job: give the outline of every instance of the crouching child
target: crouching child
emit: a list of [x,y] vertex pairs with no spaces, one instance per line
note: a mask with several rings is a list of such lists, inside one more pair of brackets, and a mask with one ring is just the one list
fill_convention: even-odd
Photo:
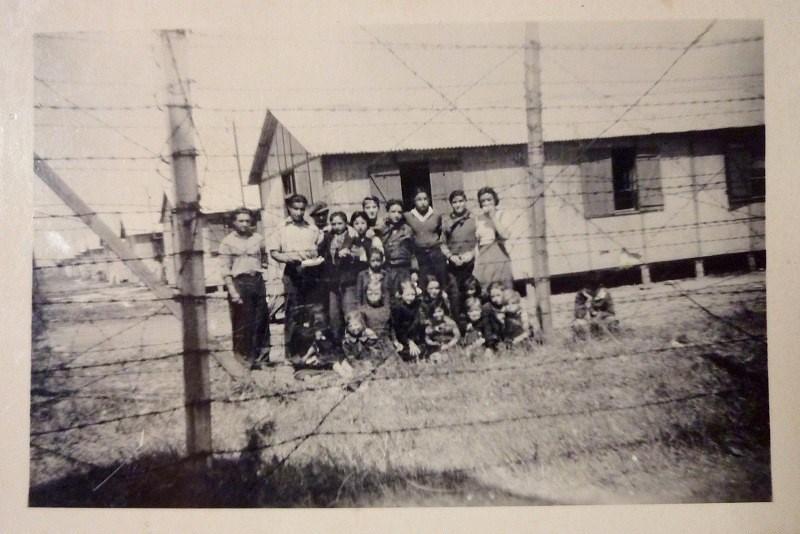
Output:
[[619,332],[619,322],[616,317],[613,300],[610,292],[603,286],[602,282],[596,274],[592,273],[588,277],[584,288],[576,293],[574,307],[574,318],[571,326],[574,338],[582,340],[591,335],[595,336],[607,333],[614,335]]
[[506,344],[509,348],[533,339],[532,328],[528,313],[522,304],[521,296],[516,290],[506,289],[504,293],[505,304],[504,309],[505,313],[504,340]]
[[377,359],[378,337],[374,331],[366,326],[364,316],[360,311],[354,311],[347,314],[345,320],[345,330],[342,343],[342,348],[345,359],[352,365],[360,361],[373,361]]
[[295,369],[330,369],[341,357],[341,353],[337,346],[333,333],[327,324],[324,313],[320,310],[313,306],[307,306],[297,311],[296,316],[299,322],[294,326],[290,346],[294,349],[290,355],[289,360]]
[[460,332],[457,323],[447,315],[444,303],[440,303],[432,306],[429,310],[429,315],[427,324],[425,328],[425,342],[430,353],[430,360],[435,363],[439,363],[445,361],[450,351],[458,344],[460,337]]
[[482,304],[478,298],[469,298],[464,302],[465,313],[463,325],[463,336],[461,337],[460,344],[467,353],[472,357],[484,349],[485,340],[483,336],[483,323]]
[[406,278],[400,281],[396,302],[391,305],[391,324],[394,335],[394,345],[401,358],[405,361],[417,361],[426,356],[425,331],[425,321],[423,316],[421,303],[414,286],[410,279]]
[[494,354],[506,337],[505,294],[505,287],[502,282],[497,281],[490,283],[487,289],[487,302],[483,305],[482,314],[482,330],[484,341],[485,355],[490,356]]

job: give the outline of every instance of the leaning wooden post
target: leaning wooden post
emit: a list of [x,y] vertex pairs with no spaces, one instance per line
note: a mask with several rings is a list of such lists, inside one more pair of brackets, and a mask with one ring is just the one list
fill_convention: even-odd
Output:
[[186,32],[178,30],[161,32],[165,55],[164,66],[167,77],[166,95],[169,120],[170,142],[176,201],[175,214],[177,237],[177,256],[179,263],[177,280],[183,317],[183,364],[187,451],[189,455],[207,456],[212,449],[208,338],[201,220],[199,209],[199,190],[196,171],[196,154],[192,132],[193,124],[189,94],[188,80],[181,77],[180,68],[185,68],[186,63],[183,59]]
[[553,330],[550,300],[550,284],[546,226],[545,194],[544,153],[541,112],[540,65],[540,47],[538,33],[538,25],[534,23],[526,23],[525,67],[526,119],[528,133],[528,177],[532,192],[532,215],[534,279],[535,288],[527,287],[529,296],[535,290],[536,302],[536,310],[541,330],[543,341],[547,342],[553,340]]

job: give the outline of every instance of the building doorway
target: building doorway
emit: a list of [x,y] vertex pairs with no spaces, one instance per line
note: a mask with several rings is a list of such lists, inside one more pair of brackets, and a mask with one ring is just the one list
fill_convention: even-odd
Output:
[[399,165],[399,170],[401,185],[401,192],[405,211],[411,210],[414,206],[414,194],[417,189],[424,189],[428,194],[431,199],[431,188],[430,169],[427,162],[417,162]]

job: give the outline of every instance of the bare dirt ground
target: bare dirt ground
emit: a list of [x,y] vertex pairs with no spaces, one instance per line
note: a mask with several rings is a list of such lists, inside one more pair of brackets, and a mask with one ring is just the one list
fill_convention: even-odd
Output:
[[[179,323],[144,288],[107,286],[54,278],[42,280],[42,290],[50,303],[41,307],[44,323],[33,345],[31,394],[30,503],[43,506],[365,506],[760,501],[771,499],[768,416],[765,275],[760,272],[612,289],[624,333],[589,344],[572,344],[567,337],[573,295],[555,295],[553,301],[558,340],[547,347],[533,346],[489,358],[459,358],[443,364],[405,364],[390,358],[376,368],[364,368],[349,384],[332,374],[296,380],[287,366],[254,372],[247,380],[233,378],[212,359],[213,460],[203,466],[185,459]],[[230,344],[226,301],[213,295],[209,302],[209,324],[216,356],[223,357]]]

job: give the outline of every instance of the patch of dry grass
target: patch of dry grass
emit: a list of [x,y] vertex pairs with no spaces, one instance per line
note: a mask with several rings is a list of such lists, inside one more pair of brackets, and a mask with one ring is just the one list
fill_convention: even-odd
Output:
[[[202,477],[181,461],[183,433],[182,411],[33,437],[31,505],[164,506],[319,506],[529,504],[585,502],[684,502],[766,500],[770,498],[768,410],[766,384],[766,344],[741,334],[765,335],[765,294],[747,289],[763,287],[763,277],[751,276],[730,291],[699,293],[693,298],[726,321],[717,320],[664,285],[647,291],[672,296],[635,300],[644,292],[635,287],[614,289],[626,303],[619,312],[625,328],[622,335],[576,345],[564,336],[546,347],[534,345],[488,358],[455,357],[442,364],[408,364],[391,359],[377,369],[365,369],[350,388],[334,374],[298,382],[283,368],[257,372],[253,385],[234,380],[218,366],[212,367],[214,446],[220,452]],[[96,383],[81,387],[96,371],[34,377],[32,430],[52,429],[120,414],[136,414],[181,403],[180,359],[138,365],[105,368]],[[63,331],[51,325],[35,356],[34,365],[62,363],[63,357],[48,352],[48,341],[63,340]],[[158,324],[148,324],[145,332],[132,331],[125,342],[175,339]],[[87,362],[126,357],[128,352],[95,353]],[[130,323],[122,320],[107,331]]]

